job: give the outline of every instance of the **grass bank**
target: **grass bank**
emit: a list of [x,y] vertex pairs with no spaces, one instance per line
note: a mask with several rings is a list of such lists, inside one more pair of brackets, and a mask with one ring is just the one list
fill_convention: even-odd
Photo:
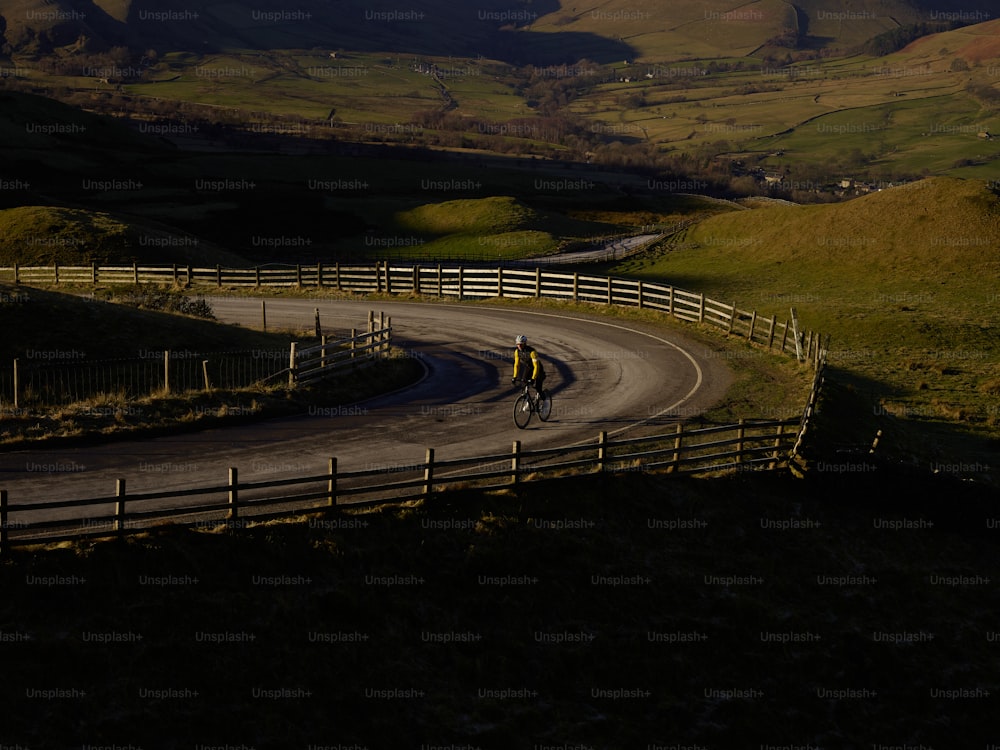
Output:
[[68,544],[46,551],[19,550],[0,562],[5,665],[6,740],[28,746],[79,745],[114,736],[116,743],[175,748],[224,743],[269,748],[335,744],[390,748],[453,743],[485,748],[529,748],[552,743],[604,748],[644,747],[664,743],[866,745],[892,738],[939,747],[974,744],[993,726],[988,692],[994,690],[997,593],[983,582],[999,574],[994,553],[995,515],[975,489],[956,481],[874,473],[825,475],[816,482],[775,473],[698,479],[634,475],[587,477],[524,485],[515,493],[451,492],[426,502],[331,511],[325,515],[219,534],[165,527],[125,543]]
[[776,206],[728,213],[701,221],[661,254],[627,261],[602,270],[615,275],[661,280],[721,300],[733,300],[741,307],[786,320],[795,307],[802,327],[831,335],[829,360],[840,382],[862,396],[859,424],[892,432],[893,438],[882,445],[905,459],[925,465],[960,462],[979,468],[968,476],[996,475],[996,453],[1000,438],[1000,415],[996,403],[1000,349],[996,320],[1000,305],[995,286],[1000,263],[1000,201],[982,181],[933,178],[832,206]]

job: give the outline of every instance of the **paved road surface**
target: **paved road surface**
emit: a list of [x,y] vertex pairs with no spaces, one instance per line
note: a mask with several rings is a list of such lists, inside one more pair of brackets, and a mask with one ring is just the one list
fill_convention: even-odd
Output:
[[[267,299],[267,326],[311,330],[317,306],[325,332],[337,334],[364,328],[368,309],[382,310],[393,319],[394,343],[422,362],[427,375],[412,387],[350,406],[250,424],[144,440],[133,440],[83,448],[32,450],[0,453],[0,488],[8,490],[11,504],[56,500],[114,497],[116,479],[123,478],[130,493],[226,484],[229,466],[239,467],[241,482],[324,473],[332,456],[344,471],[381,467],[400,468],[424,461],[426,448],[434,447],[437,460],[508,452],[514,440],[521,440],[525,450],[595,441],[599,432],[649,434],[668,432],[679,417],[695,415],[721,398],[731,378],[723,360],[711,357],[706,348],[671,332],[579,314],[434,303]],[[517,333],[525,333],[546,360],[554,406],[549,423],[532,422],[527,430],[517,430],[511,418],[515,389],[510,385],[512,342]],[[220,320],[256,327],[260,324],[260,299],[215,298],[210,301]]]

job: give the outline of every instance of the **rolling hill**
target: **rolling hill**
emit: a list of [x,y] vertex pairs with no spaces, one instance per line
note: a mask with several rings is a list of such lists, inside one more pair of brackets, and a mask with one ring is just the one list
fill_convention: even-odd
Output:
[[189,234],[147,221],[141,223],[105,212],[45,206],[23,206],[0,210],[0,266],[25,265],[51,265],[78,266],[94,264],[117,265],[129,263],[214,265],[245,266],[245,259]]
[[47,54],[57,49],[82,50],[122,45],[137,49],[216,51],[236,49],[308,49],[312,47],[475,57],[480,55],[510,62],[547,64],[587,59],[603,62],[637,57],[645,60],[720,57],[746,54],[765,46],[806,49],[849,49],[882,32],[929,18],[971,24],[991,18],[991,0],[944,0],[932,4],[923,0],[804,0],[794,5],[776,0],[760,0],[736,6],[724,0],[662,4],[653,0],[607,0],[584,8],[562,0],[519,1],[479,0],[457,6],[441,0],[417,0],[403,9],[390,0],[343,0],[334,4],[318,0],[303,0],[291,8],[266,0],[235,4],[213,0],[194,2],[138,0],[2,0],[0,14],[6,22],[6,41],[15,51]]

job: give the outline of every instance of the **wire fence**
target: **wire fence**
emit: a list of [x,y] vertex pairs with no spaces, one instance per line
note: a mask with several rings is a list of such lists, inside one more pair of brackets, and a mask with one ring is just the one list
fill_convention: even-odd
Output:
[[222,352],[168,351],[146,351],[133,358],[88,361],[77,357],[52,359],[14,359],[11,367],[0,369],[0,416],[76,404],[129,401],[172,393],[219,390],[230,391],[265,385],[287,385],[291,387],[325,378],[336,371],[389,356],[391,344],[391,318],[370,311],[367,332],[352,331],[350,337],[336,338],[320,335],[316,344],[302,349],[293,341],[287,349],[259,349]]
[[16,367],[6,367],[0,370],[0,406],[9,404],[21,407],[55,406],[109,397],[132,400],[166,392],[181,392],[216,389],[233,390],[251,387],[269,380],[288,370],[289,353],[287,349],[219,352],[182,352],[152,351],[133,358],[124,359],[65,362],[18,360]]

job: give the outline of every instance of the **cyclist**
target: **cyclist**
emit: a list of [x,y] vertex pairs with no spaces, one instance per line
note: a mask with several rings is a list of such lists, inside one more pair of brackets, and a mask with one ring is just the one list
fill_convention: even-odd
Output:
[[[516,383],[520,377],[527,377],[529,381],[537,390],[541,399],[545,397],[543,386],[546,375],[540,358],[536,350],[529,346],[526,335],[518,335],[515,340],[516,346],[514,354],[514,374],[512,378],[512,383]],[[530,365],[531,369],[530,377],[527,372]]]

